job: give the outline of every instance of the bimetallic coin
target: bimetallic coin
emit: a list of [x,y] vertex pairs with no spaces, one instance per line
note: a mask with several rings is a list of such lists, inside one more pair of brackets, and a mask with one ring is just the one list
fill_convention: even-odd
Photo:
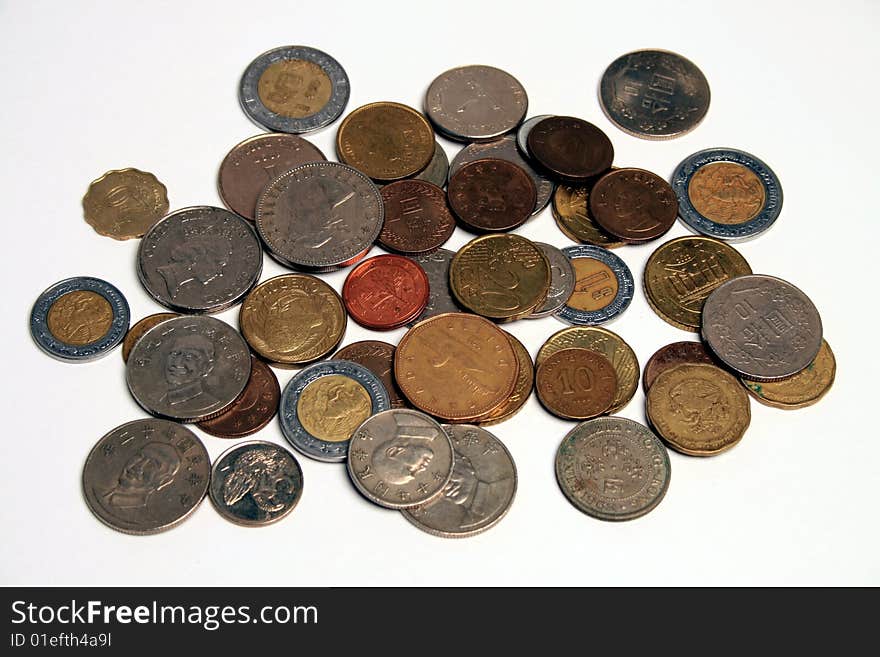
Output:
[[582,183],[610,168],[613,162],[614,150],[610,140],[598,127],[579,118],[563,116],[553,116],[537,123],[532,129],[527,138],[528,150],[534,160],[556,178],[567,182]]
[[209,419],[225,411],[244,390],[251,373],[251,357],[246,343],[239,333],[225,323],[215,318],[203,316],[182,316],[162,323],[147,331],[135,345],[126,364],[126,378],[130,392],[138,403],[151,414],[184,422],[195,422]]
[[402,326],[419,316],[427,304],[429,293],[429,281],[422,267],[409,258],[397,255],[380,255],[365,260],[352,269],[344,282],[342,296],[346,309],[353,319],[363,326],[376,330],[389,330]]
[[449,436],[435,420],[417,411],[406,409],[393,409],[370,416],[355,431],[348,454],[347,468],[353,484],[367,499],[383,507],[401,509],[425,503],[442,493],[453,473],[454,453]]
[[252,121],[272,131],[291,133],[304,133],[319,129],[335,121],[342,113],[348,101],[350,90],[348,77],[338,62],[326,53],[313,48],[302,46],[284,46],[267,51],[255,59],[247,68],[240,82],[239,99],[243,109]]
[[609,410],[617,392],[617,378],[613,367],[608,359],[600,353],[585,348],[571,348],[558,351],[547,357],[537,369],[535,384],[539,400],[548,411],[564,419],[585,420],[601,414]]
[[609,251],[600,247],[589,245],[563,247],[562,252],[571,260],[575,278],[574,290],[564,305],[555,313],[555,317],[567,323],[578,325],[595,325],[612,320],[624,312],[631,302],[634,291],[634,281],[631,272],[623,260]]
[[511,507],[517,489],[517,473],[513,459],[503,443],[487,430],[472,425],[442,425],[452,441],[454,453],[453,473],[442,494],[430,501],[401,511],[405,518],[420,529],[436,536],[448,538],[459,538],[471,536],[486,530],[498,523]]
[[590,213],[598,225],[608,233],[629,243],[639,243],[655,239],[666,233],[673,225],[678,214],[678,206],[675,193],[667,182],[652,172],[635,168],[618,168],[604,175],[594,185],[589,196]]
[[204,446],[197,436],[187,428],[174,422],[151,418],[135,420],[119,426],[101,438],[91,451],[84,465],[82,479],[83,491],[88,506],[96,517],[113,529],[130,534],[153,534],[169,529],[181,522],[192,513],[202,500],[208,488],[210,475],[210,459]]
[[226,519],[240,525],[253,527],[266,525],[278,521],[290,513],[300,500],[303,489],[303,474],[298,462],[292,454],[278,445],[262,441],[249,441],[234,446],[224,452],[214,464],[211,472],[210,497],[217,511]]
[[819,352],[815,360],[806,368],[794,376],[780,381],[770,382],[761,382],[740,378],[746,389],[757,401],[769,406],[782,409],[798,409],[817,403],[828,391],[834,382],[836,371],[836,363],[835,358],[827,342],[823,339]]
[[271,368],[260,360],[252,356],[251,374],[244,390],[228,409],[221,414],[209,420],[199,422],[198,427],[209,434],[222,438],[241,438],[255,433],[267,425],[277,413],[280,397],[280,387],[277,379]]
[[534,210],[537,198],[535,184],[522,168],[506,160],[494,158],[473,161],[463,165],[450,179],[447,191],[450,207],[466,229],[473,233],[510,231],[526,222]]
[[585,186],[574,186],[566,184],[561,184],[556,187],[551,208],[554,219],[561,232],[574,241],[599,246],[610,249],[624,245],[626,243],[608,234],[598,225],[590,214],[588,204],[590,190]]
[[680,364],[701,364],[716,365],[717,361],[708,353],[702,342],[683,341],[665,345],[656,351],[646,363],[643,374],[643,388],[646,393],[660,373]]
[[132,168],[127,168],[120,170],[111,170],[92,183],[82,201],[85,219],[99,234],[121,240],[141,237],[159,220],[168,212],[169,206],[166,187],[152,174]]
[[453,234],[456,224],[448,205],[445,192],[434,184],[420,180],[410,179],[394,182],[382,188],[381,192],[384,208],[384,223],[377,242],[388,250],[408,255],[416,255],[432,252],[444,244]]
[[328,462],[340,462],[345,460],[349,447],[349,442],[357,427],[368,418],[390,408],[390,398],[380,379],[368,369],[351,361],[341,360],[330,360],[307,367],[297,374],[285,387],[282,393],[279,414],[282,432],[290,444],[301,453],[313,459]]
[[529,159],[531,156],[528,150],[527,143],[527,138],[533,127],[543,119],[550,118],[555,115],[538,115],[525,120],[519,127],[516,134],[516,144],[522,156]]
[[56,283],[40,294],[32,308],[30,318],[30,332],[37,346],[49,355],[61,360],[71,362],[89,361],[103,356],[123,341],[129,326],[130,313],[127,301],[120,291],[108,282],[93,277],[72,277]]
[[463,312],[463,310],[456,302],[449,286],[449,266],[456,253],[442,248],[430,254],[411,258],[422,267],[428,277],[429,283],[429,298],[426,307],[416,320],[409,323],[409,327],[422,320],[442,314],[453,312]]
[[166,320],[175,318],[181,316],[176,313],[157,313],[143,318],[133,325],[127,332],[123,340],[122,347],[122,357],[124,362],[127,362],[131,350],[140,338],[151,328]]
[[729,241],[741,241],[754,237],[770,228],[780,214],[783,198],[781,185],[775,173],[763,162],[754,156],[742,151],[726,148],[713,148],[694,153],[679,164],[672,175],[671,183],[678,200],[680,218],[694,232]]
[[689,60],[672,52],[653,50],[642,50],[625,54],[614,61],[605,71],[600,84],[599,95],[600,104],[606,116],[622,130],[630,135],[647,139],[668,139],[687,133],[700,123],[708,110],[710,99],[709,86],[702,72]]
[[175,211],[153,226],[141,241],[138,253],[137,266],[139,279],[151,297],[164,306],[185,313],[212,313],[221,311],[239,302],[256,284],[262,270],[262,251],[260,243],[251,225],[239,216],[224,209],[206,206],[197,206]]
[[818,312],[813,304],[803,292],[786,281],[766,275],[748,275],[735,278],[723,284],[710,294],[703,307],[702,336],[716,356],[728,367],[741,376],[758,381],[771,381],[783,379],[798,373],[815,360],[822,343],[822,323]]
[[486,414],[475,419],[474,422],[482,426],[494,425],[502,422],[512,417],[522,409],[532,392],[535,378],[534,366],[528,351],[522,343],[510,333],[503,331],[514,350],[518,368],[518,375],[513,392],[502,404]]
[[540,248],[550,264],[551,277],[550,286],[544,303],[535,310],[526,318],[530,319],[545,317],[553,314],[565,304],[574,290],[575,282],[574,270],[570,259],[558,248],[545,243],[535,242],[534,244]]
[[655,508],[663,498],[668,487],[671,469],[667,450],[657,437],[645,426],[629,419],[617,417],[605,417],[589,420],[578,425],[565,436],[556,454],[556,476],[563,493],[578,510],[601,520],[616,521],[630,520],[643,516]]
[[393,361],[395,350],[394,345],[376,340],[367,340],[352,343],[338,350],[333,356],[333,360],[346,360],[354,362],[368,369],[376,375],[381,381],[389,395],[390,403],[392,408],[407,408],[407,402],[398,387],[393,375]]

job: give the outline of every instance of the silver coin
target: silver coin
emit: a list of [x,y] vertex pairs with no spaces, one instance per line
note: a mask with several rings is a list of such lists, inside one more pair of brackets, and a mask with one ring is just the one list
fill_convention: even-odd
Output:
[[240,334],[223,321],[208,316],[185,316],[165,321],[146,332],[131,350],[126,366],[126,376],[129,389],[136,401],[151,414],[184,422],[197,422],[215,417],[232,404],[246,386],[251,370],[251,357],[246,343]]
[[570,431],[559,446],[556,457],[556,476],[563,493],[575,507],[584,513],[602,520],[617,521],[629,520],[645,515],[659,504],[669,487],[670,465],[667,449],[652,431],[640,423],[622,417],[601,417],[583,422]]
[[138,250],[137,267],[139,279],[149,294],[159,303],[175,311],[186,313],[212,313],[221,311],[241,301],[256,284],[262,270],[262,248],[254,229],[246,220],[227,210],[209,206],[196,206],[175,211],[156,223],[142,239]]
[[543,119],[550,118],[555,115],[538,115],[525,120],[519,127],[516,134],[516,143],[521,155],[526,158],[530,157],[527,145],[527,141],[528,135],[532,128]]
[[433,156],[426,168],[412,177],[414,179],[423,180],[434,184],[442,189],[446,185],[449,169],[449,161],[446,152],[439,142],[435,142],[435,147]]
[[85,501],[95,516],[113,529],[130,534],[154,534],[175,526],[191,514],[203,499],[208,488],[210,475],[210,459],[202,442],[192,431],[174,422],[152,418],[135,420],[117,427],[100,439],[90,452],[83,469],[82,482]]
[[[565,303],[554,315],[559,319],[570,324],[590,326],[605,323],[615,318],[625,311],[632,300],[634,292],[634,280],[630,269],[621,258],[604,248],[592,245],[577,245],[563,248],[562,252],[571,260],[582,258],[591,258],[599,261],[607,266],[616,278],[617,290],[613,297],[606,305],[596,310],[584,310],[575,308]],[[580,291],[575,267],[575,283],[572,295]],[[595,285],[595,280],[590,282]]]
[[503,443],[487,430],[473,425],[443,425],[452,442],[454,453],[454,461],[452,475],[442,494],[429,502],[402,510],[404,517],[421,530],[440,537],[455,538],[472,536],[488,529],[500,521],[512,506],[517,486],[517,473],[513,459]]
[[348,472],[356,488],[368,499],[381,506],[398,509],[410,507],[425,503],[443,492],[452,475],[454,458],[452,444],[449,437],[441,425],[424,413],[408,409],[393,409],[372,416],[358,427],[352,438],[347,461]]
[[820,316],[812,301],[799,289],[786,281],[768,275],[746,275],[729,280],[715,289],[705,301],[702,312],[702,336],[717,357],[740,376],[759,381],[772,381],[788,378],[808,367],[816,358],[822,343],[822,324]]
[[289,514],[300,500],[303,489],[303,475],[299,464],[293,455],[285,449],[272,443],[263,441],[248,441],[234,446],[222,453],[213,466],[209,491],[211,500],[221,516],[237,524],[248,526],[263,526],[277,521]]
[[710,91],[705,76],[691,61],[675,53],[657,50],[642,50],[625,54],[614,61],[603,74],[599,91],[600,104],[607,117],[622,130],[634,136],[649,139],[668,139],[682,135],[692,130],[701,122],[708,110],[710,99]]
[[[781,185],[775,173],[762,161],[749,153],[729,148],[713,148],[694,153],[679,164],[672,175],[671,183],[679,202],[679,217],[693,231],[716,238],[735,242],[747,240],[760,234],[771,227],[781,212],[783,197]],[[707,182],[698,186],[703,191],[699,197],[691,197],[698,193],[691,186],[696,175],[707,177]],[[721,162],[733,165],[724,171],[718,167]],[[708,178],[717,175],[713,182]]]
[[481,141],[492,140],[514,129],[523,119],[527,111],[528,101],[525,90],[518,80],[505,71],[490,66],[472,65],[452,69],[441,74],[429,85],[425,102],[426,114],[438,131],[451,139],[459,141]]
[[337,162],[313,162],[295,168],[282,174],[267,185],[257,202],[256,225],[260,236],[271,254],[287,266],[314,271],[328,271],[351,264],[368,251],[381,231],[384,219],[384,208],[380,192],[369,178],[352,167]]
[[449,284],[449,266],[456,252],[441,248],[427,255],[410,257],[420,265],[428,276],[429,284],[429,300],[423,312],[414,320],[406,325],[410,327],[421,321],[437,315],[452,312],[467,312],[456,303]]
[[378,376],[359,364],[344,360],[329,360],[304,368],[285,386],[281,398],[279,416],[283,435],[293,447],[306,456],[320,461],[339,462],[346,460],[351,436],[362,422],[371,416],[391,408],[389,395]]
[[574,270],[569,257],[558,248],[548,244],[539,242],[534,242],[542,251],[550,264],[551,270],[551,283],[545,302],[526,319],[540,318],[550,316],[562,308],[573,292],[575,284]]
[[[277,132],[302,133],[313,131],[332,123],[341,115],[349,99],[350,87],[347,75],[338,62],[329,55],[317,49],[304,46],[286,46],[273,49],[258,56],[245,70],[239,86],[239,99],[243,109],[250,119],[259,125]],[[283,66],[289,61],[293,67],[307,67],[312,69],[313,78],[320,86],[329,84],[329,97],[324,105],[312,113],[301,115],[301,109],[293,115],[273,111],[266,105],[266,101],[273,102],[270,98],[261,98],[259,86],[262,76],[272,65]],[[304,86],[302,76],[293,71],[288,74],[282,71],[268,93],[280,104],[288,105],[298,98],[307,99],[316,92],[309,85]]]
[[536,189],[536,203],[532,215],[536,214],[546,207],[550,201],[556,186],[553,181],[537,172],[522,156],[516,147],[516,137],[512,134],[493,141],[482,143],[473,143],[460,150],[453,159],[448,174],[449,179],[465,164],[479,159],[494,158],[505,160],[514,163],[525,171],[534,182]]
[[[94,360],[103,356],[123,341],[129,327],[130,312],[127,300],[116,287],[105,281],[91,277],[73,277],[55,283],[39,295],[32,308],[30,316],[30,329],[32,337],[39,348],[49,355],[63,361],[80,362]],[[53,327],[59,336],[52,332]]]

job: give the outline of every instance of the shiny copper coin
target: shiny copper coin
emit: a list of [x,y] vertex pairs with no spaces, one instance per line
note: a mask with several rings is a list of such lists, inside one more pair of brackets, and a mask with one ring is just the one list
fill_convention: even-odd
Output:
[[529,352],[519,340],[511,334],[504,331],[514,351],[519,369],[518,375],[513,393],[498,407],[474,421],[483,426],[498,424],[512,417],[521,410],[531,395],[534,384],[534,366]]
[[532,129],[527,138],[527,147],[534,160],[554,176],[562,180],[575,183],[586,182],[592,177],[609,169],[613,163],[614,151],[611,141],[604,132],[594,125],[579,118],[563,116],[553,116],[538,122]]
[[409,179],[392,183],[382,188],[381,193],[385,209],[384,224],[377,241],[380,245],[389,250],[408,255],[419,255],[433,252],[445,243],[451,236],[455,228],[455,221],[449,209],[444,191],[432,183],[414,179]]
[[521,225],[531,216],[535,206],[537,192],[533,180],[522,168],[511,162],[499,159],[483,159],[464,164],[451,178],[447,187],[450,206],[457,217],[467,229],[477,233],[509,231]]
[[644,369],[642,381],[644,391],[647,392],[659,374],[668,369],[680,364],[701,364],[718,365],[717,361],[711,356],[701,342],[687,341],[682,341],[665,345],[656,351],[647,362]]
[[241,438],[255,433],[267,425],[275,415],[279,406],[280,396],[280,388],[277,378],[268,365],[252,356],[252,364],[250,377],[243,392],[233,403],[231,407],[215,418],[197,423],[198,427],[210,434],[222,438]]
[[634,168],[620,168],[606,174],[596,183],[591,192],[589,201],[591,213],[598,225],[608,233],[628,242],[645,242],[661,236],[671,228],[677,217],[678,211],[677,197],[670,184],[652,172]]
[[392,408],[404,408],[408,405],[393,376],[393,363],[395,347],[388,343],[376,340],[367,340],[349,344],[337,351],[333,356],[333,360],[347,360],[362,365],[378,376],[388,393]]
[[129,329],[124,338],[121,351],[123,360],[127,362],[130,352],[139,339],[150,329],[162,322],[180,316],[178,313],[158,313],[145,317],[136,323]]
[[611,409],[617,390],[617,377],[611,362],[598,352],[582,348],[571,348],[558,351],[545,359],[538,368],[535,385],[539,399],[546,409],[555,415],[567,419],[585,420],[599,415]]
[[343,284],[342,295],[345,306],[352,318],[361,325],[376,330],[389,330],[402,326],[418,316],[427,304],[429,296],[429,283],[425,271],[414,261],[406,257],[394,255],[380,255],[365,260],[352,269]]

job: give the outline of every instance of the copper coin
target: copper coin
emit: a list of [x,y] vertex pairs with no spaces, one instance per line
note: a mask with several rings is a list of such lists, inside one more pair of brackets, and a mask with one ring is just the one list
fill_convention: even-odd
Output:
[[429,295],[429,284],[427,276],[423,269],[411,259],[395,255],[380,255],[368,259],[357,265],[348,275],[343,286],[342,295],[347,311],[358,324],[376,330],[389,330],[402,326],[419,315],[426,306]]
[[717,366],[717,362],[707,351],[705,347],[701,342],[687,341],[682,341],[665,345],[656,351],[647,362],[643,374],[643,390],[647,392],[659,374],[668,369],[680,364],[688,364],[703,363]]
[[382,188],[381,194],[385,210],[384,224],[377,241],[380,245],[389,250],[409,255],[419,255],[433,252],[445,243],[451,236],[455,228],[455,221],[449,209],[445,194],[442,189],[431,183],[415,179],[409,179],[392,183]]
[[250,377],[243,392],[233,403],[231,407],[215,418],[197,423],[198,427],[210,434],[222,438],[241,438],[255,433],[267,425],[276,414],[280,400],[280,389],[278,381],[270,367],[260,360],[252,356],[252,364]]
[[130,352],[139,339],[150,329],[162,322],[180,316],[176,313],[157,313],[143,318],[136,323],[129,329],[124,338],[121,351],[124,362],[127,362]]
[[475,421],[482,426],[498,424],[510,418],[523,408],[531,394],[534,386],[535,375],[534,364],[528,351],[522,343],[513,335],[504,331],[514,351],[519,369],[518,375],[514,390],[508,398],[499,406],[488,413],[481,416]]
[[620,168],[605,174],[594,186],[589,198],[590,211],[598,225],[612,235],[631,243],[645,242],[661,236],[671,228],[677,217],[678,211],[677,197],[671,186],[656,174],[642,169],[632,168]]
[[352,343],[342,348],[333,356],[333,360],[347,360],[362,365],[379,377],[389,395],[391,408],[406,408],[408,405],[393,376],[393,362],[395,350],[394,345],[379,340],[368,340]]
[[538,367],[535,383],[539,399],[546,409],[557,416],[567,419],[585,420],[599,415],[611,409],[617,390],[617,377],[611,362],[598,352],[582,348],[571,348],[558,351],[546,358]]
[[536,124],[529,134],[527,140],[527,147],[533,158],[545,169],[558,178],[570,182],[586,182],[592,177],[609,169],[613,161],[614,151],[611,141],[604,132],[594,125],[578,118],[563,116],[555,116],[543,120]]
[[451,177],[448,187],[449,202],[454,213],[466,228],[476,233],[509,231],[523,224],[531,215],[536,203],[536,187],[530,176],[520,167],[506,160],[486,158],[465,164]]

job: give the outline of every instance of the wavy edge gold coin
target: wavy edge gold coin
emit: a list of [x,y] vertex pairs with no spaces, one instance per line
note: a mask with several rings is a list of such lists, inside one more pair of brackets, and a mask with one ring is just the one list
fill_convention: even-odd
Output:
[[123,340],[121,354],[124,362],[127,362],[130,353],[137,341],[150,329],[164,321],[175,318],[180,316],[180,314],[171,312],[163,312],[149,315],[144,317],[130,327]]
[[[551,206],[551,213],[559,229],[563,234],[574,242],[599,246],[608,249],[623,247],[627,242],[615,239],[598,226],[589,214],[588,204],[589,192],[584,185],[558,184],[553,194]],[[572,190],[581,190],[582,188],[587,194],[585,206],[585,219],[577,218],[578,222],[587,226],[588,230],[579,230],[574,218],[562,211],[563,197],[572,196]]]
[[[152,226],[168,213],[170,207],[167,192],[167,188],[153,173],[143,171],[133,167],[127,167],[122,169],[110,170],[91,182],[87,191],[82,200],[84,219],[98,234],[122,241],[143,237]],[[146,219],[137,224],[135,230],[128,232],[113,231],[112,226],[106,226],[111,220],[102,215],[102,205],[93,196],[97,187],[110,177],[118,174],[135,174],[143,177],[147,183],[152,185],[154,194],[157,199],[154,213],[150,214]]]
[[530,354],[521,341],[508,332],[501,330],[508,338],[514,350],[519,368],[519,372],[513,393],[497,408],[478,418],[474,421],[480,426],[490,426],[501,423],[517,414],[524,406],[531,395],[534,386],[535,370]]
[[766,406],[786,410],[794,410],[812,405],[820,401],[831,388],[836,376],[836,359],[828,343],[823,339],[819,352],[816,358],[805,370],[786,379],[770,382],[760,382],[741,377],[740,381],[752,397]]

